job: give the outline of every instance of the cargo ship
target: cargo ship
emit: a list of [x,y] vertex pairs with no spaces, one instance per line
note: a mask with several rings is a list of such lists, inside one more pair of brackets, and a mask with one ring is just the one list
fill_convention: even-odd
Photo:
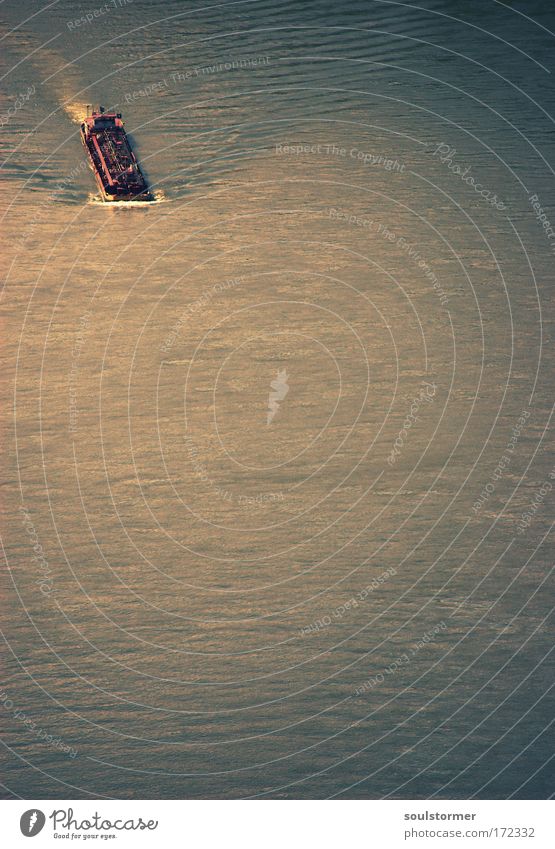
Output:
[[100,106],[97,110],[87,110],[87,116],[81,125],[81,137],[103,199],[108,202],[137,200],[142,201],[152,201],[153,197],[135,156],[124,128],[121,114],[107,112]]

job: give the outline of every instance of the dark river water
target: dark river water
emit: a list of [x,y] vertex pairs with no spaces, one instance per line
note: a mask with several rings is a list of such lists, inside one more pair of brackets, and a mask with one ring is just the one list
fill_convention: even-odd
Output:
[[[555,455],[548,431],[553,405],[555,224],[553,146],[555,12],[550,2],[371,1],[124,2],[7,0],[0,5],[2,33],[0,116],[3,285],[2,308],[1,430],[6,459],[2,481],[2,777],[5,798],[545,798],[553,792],[552,537]],[[79,139],[79,123],[89,103],[119,110],[156,197],[154,203],[111,206],[101,203]]]

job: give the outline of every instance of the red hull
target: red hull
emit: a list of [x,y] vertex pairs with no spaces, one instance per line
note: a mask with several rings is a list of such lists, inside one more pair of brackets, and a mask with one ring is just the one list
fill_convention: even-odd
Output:
[[94,111],[81,125],[81,137],[102,196],[105,201],[152,200],[152,196],[132,149],[119,113],[105,113],[100,106],[99,111]]

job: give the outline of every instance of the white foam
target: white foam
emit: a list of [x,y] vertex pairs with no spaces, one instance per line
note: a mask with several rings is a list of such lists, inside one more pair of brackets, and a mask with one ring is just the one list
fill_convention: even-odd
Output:
[[89,195],[88,204],[101,206],[107,208],[115,208],[119,209],[130,208],[146,208],[166,201],[167,200],[163,192],[159,190],[153,193],[153,198],[149,200],[115,201],[104,201],[100,195]]

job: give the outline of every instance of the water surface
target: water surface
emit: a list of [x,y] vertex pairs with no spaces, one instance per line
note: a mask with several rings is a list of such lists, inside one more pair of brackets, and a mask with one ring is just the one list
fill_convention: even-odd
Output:
[[[522,5],[425,0],[417,5],[388,2],[237,2],[207,5],[136,0],[77,25],[91,4],[61,0],[46,7],[8,0],[0,8],[4,37],[2,115],[24,91],[36,89],[1,129],[4,256],[2,422],[7,461],[3,485],[4,794],[32,798],[545,798],[551,794],[549,723],[552,707],[550,543],[555,455],[546,434],[552,410],[553,336],[553,246],[531,196],[555,225],[552,197],[553,11],[539,0]],[[120,109],[158,202],[110,208],[98,201],[77,133],[88,103]]]

